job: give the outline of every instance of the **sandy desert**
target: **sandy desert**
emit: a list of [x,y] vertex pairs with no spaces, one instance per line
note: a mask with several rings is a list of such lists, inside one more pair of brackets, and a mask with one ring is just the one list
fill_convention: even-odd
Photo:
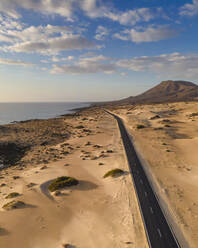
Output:
[[[35,120],[1,126],[8,134],[0,136],[1,143],[6,140],[15,143],[19,146],[28,147],[21,156],[17,156],[18,162],[0,171],[0,203],[1,207],[0,218],[0,241],[1,247],[49,248],[54,247],[134,247],[143,248],[148,247],[144,229],[122,142],[116,120],[101,108],[95,107],[80,111],[76,114],[43,121]],[[197,177],[197,165],[198,157],[196,150],[198,139],[197,125],[198,119],[197,109],[198,103],[192,102],[181,102],[164,104],[109,106],[108,109],[122,118],[131,136],[149,177],[160,199],[162,205],[174,230],[184,247],[197,247],[198,243],[197,229],[198,207],[198,200],[196,192],[198,182]],[[53,193],[48,190],[50,182],[60,176],[71,176],[79,179],[79,184]],[[124,174],[115,178],[103,178],[105,172],[115,168],[124,170]],[[25,204],[16,209],[6,210],[2,207],[13,200],[21,201]],[[12,199],[8,198],[9,193],[18,192],[17,196]],[[24,138],[19,139],[23,133]]]
[[[31,144],[31,149],[29,148],[16,164],[0,171],[1,180],[0,199],[1,208],[0,217],[0,247],[29,247],[33,248],[56,247],[86,247],[130,247],[138,244],[138,247],[147,247],[143,228],[134,191],[116,121],[102,110],[91,109],[72,116],[67,116],[52,120],[44,121],[36,121],[6,125],[8,141],[18,142],[18,146]],[[60,176],[73,176],[79,180],[79,185],[64,189],[57,194],[51,194],[48,189],[50,181]],[[103,178],[104,173],[115,168],[122,168],[126,174],[117,178]],[[22,201],[25,205],[17,209],[5,210],[1,207],[13,200]],[[62,135],[57,135],[51,140],[53,129],[56,122],[56,132],[60,131]],[[18,196],[12,199],[6,198],[9,194],[17,191]],[[43,135],[42,128],[48,126],[48,132],[41,141]],[[21,132],[26,135],[22,143]],[[44,140],[50,142],[43,145]]]

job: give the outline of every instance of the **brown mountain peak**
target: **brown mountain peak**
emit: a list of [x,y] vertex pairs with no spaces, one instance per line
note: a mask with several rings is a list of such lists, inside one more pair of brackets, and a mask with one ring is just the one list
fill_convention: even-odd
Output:
[[122,100],[119,102],[128,103],[142,103],[173,102],[179,101],[196,100],[194,99],[198,97],[198,86],[195,84],[191,82],[179,80],[177,81],[170,80],[166,80],[157,85],[143,93],[134,97],[130,97]]

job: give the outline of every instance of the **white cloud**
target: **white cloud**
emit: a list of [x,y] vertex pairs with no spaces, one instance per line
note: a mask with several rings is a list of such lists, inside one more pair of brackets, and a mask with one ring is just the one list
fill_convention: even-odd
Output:
[[0,64],[12,65],[25,66],[30,66],[34,65],[28,62],[26,62],[19,60],[14,60],[10,59],[0,58]]
[[152,9],[148,8],[141,8],[132,10],[124,11],[120,11],[116,9],[112,6],[110,7],[104,4],[106,1],[92,0],[0,0],[0,11],[9,15],[15,18],[19,18],[20,16],[18,12],[17,13],[17,8],[22,8],[26,9],[31,10],[45,14],[57,14],[66,18],[72,22],[75,18],[75,14],[80,10],[84,12],[84,14],[91,18],[107,18],[113,21],[116,21],[123,25],[134,25],[139,22],[147,22],[157,17],[162,12],[162,8],[156,8]]
[[133,29],[129,30],[125,30],[124,32],[114,34],[114,37],[123,40],[130,40],[137,43],[143,42],[147,42],[158,41],[170,38],[175,36],[179,33],[176,30],[170,29],[166,26],[154,27],[151,26],[142,30]]
[[40,60],[41,63],[50,63],[50,61],[45,59]]
[[52,68],[51,73],[56,74],[73,74],[77,75],[78,74],[85,74],[100,73],[111,74],[115,72],[116,70],[115,66],[110,64],[94,63],[86,63],[88,64],[72,65],[64,65],[60,66],[56,65],[53,65],[53,70]]
[[114,21],[118,21],[120,24],[127,25],[134,25],[139,22],[147,22],[155,18],[158,11],[157,9],[156,13],[151,10],[152,9],[146,8],[138,8],[140,9],[131,10],[124,12],[112,12],[104,13],[104,16]]
[[39,25],[41,26],[30,26],[21,30],[12,30],[8,29],[3,33],[5,34],[11,38],[12,38],[13,42],[22,41],[32,41],[30,42],[41,40],[46,40],[50,38],[56,36],[54,35],[61,36],[73,33],[72,32],[71,28],[66,26],[55,26],[51,25],[43,26]]
[[157,41],[167,39],[173,37],[177,35],[177,31],[173,30],[166,27],[158,27],[156,28],[150,27],[142,31],[136,31],[135,29],[131,29],[130,32],[130,36],[131,40],[137,43],[142,42],[146,42]]
[[14,21],[16,20],[12,18],[7,16],[1,15],[0,16],[0,42],[13,42],[13,37],[8,34],[8,31],[13,32],[15,30],[16,32],[22,30],[22,29],[24,26],[24,24],[18,21]]
[[193,3],[189,4],[190,3],[186,4],[180,8],[180,15],[193,16],[198,14],[198,0],[192,0],[192,2]]
[[140,72],[147,71],[154,72],[158,74],[181,77],[188,78],[198,77],[198,54],[185,55],[178,53],[173,53],[171,54],[164,54],[157,56],[149,56],[135,57],[131,59],[123,59],[119,60],[116,64],[118,67],[128,69],[134,71]]
[[103,61],[107,61],[109,58],[102,56],[104,55],[98,55],[100,56],[93,57],[81,58],[78,62],[71,64],[57,65],[53,65],[53,67],[51,71],[51,73],[56,74],[85,74],[100,73],[111,74],[115,72],[116,72],[117,69],[115,64],[108,61],[109,62],[101,62]]
[[0,3],[0,11],[1,11],[11,16],[16,18],[20,17],[20,16],[16,10],[19,7],[26,9],[42,12],[48,14],[58,14],[67,18],[70,19],[73,11],[73,3],[77,1],[72,0],[68,1],[69,0],[55,0],[57,1],[51,0],[5,0],[1,0]]
[[32,53],[36,52],[39,53],[47,53],[54,54],[66,50],[94,49],[98,47],[94,42],[87,39],[79,34],[82,30],[77,28],[74,32],[71,27],[63,26],[58,26],[49,25],[45,26],[36,26],[38,27],[32,26],[28,27],[21,30],[14,29],[0,30],[0,41],[9,42],[13,44],[1,46],[0,49],[4,51]]
[[128,75],[127,74],[126,72],[121,72],[120,75],[124,77]]
[[115,38],[125,41],[129,40],[129,39],[128,35],[127,35],[123,33],[116,33],[112,36]]
[[0,42],[6,42],[11,43],[12,42],[12,38],[9,37],[5,35],[0,34]]
[[82,61],[87,62],[95,62],[108,60],[112,59],[104,56],[105,55],[98,55],[98,56],[84,57],[80,59],[81,63]]
[[59,62],[66,61],[70,61],[74,59],[74,56],[67,56],[69,57],[62,58],[56,57],[52,57],[51,61],[54,62]]
[[78,35],[68,35],[70,36],[65,36],[61,37],[51,38],[45,41],[44,40],[38,41],[32,41],[22,42],[9,46],[3,47],[2,50],[5,51],[18,52],[31,53],[35,53],[35,52],[39,53],[50,54],[54,54],[67,50],[73,50],[92,49],[96,49],[97,47],[95,43],[86,39],[87,38],[81,37]]
[[99,25],[96,30],[96,32],[95,39],[100,40],[104,40],[105,38],[109,33],[109,31],[106,27]]

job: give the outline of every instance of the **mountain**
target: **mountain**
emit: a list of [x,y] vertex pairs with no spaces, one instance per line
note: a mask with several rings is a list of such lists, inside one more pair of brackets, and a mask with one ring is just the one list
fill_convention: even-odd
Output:
[[152,103],[171,102],[195,100],[198,99],[198,86],[195,84],[191,82],[183,81],[178,81],[168,80],[166,81],[162,81],[161,83],[145,92],[139,95],[133,97],[133,96],[117,101],[117,103]]

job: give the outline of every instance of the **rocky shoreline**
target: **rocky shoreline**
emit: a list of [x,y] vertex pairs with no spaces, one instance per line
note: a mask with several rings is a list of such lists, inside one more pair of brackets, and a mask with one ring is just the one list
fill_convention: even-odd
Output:
[[[45,163],[49,162],[52,158],[43,159],[43,160],[39,158],[30,160],[27,161],[24,157],[30,154],[35,157],[34,155],[40,153],[42,150],[47,152],[49,147],[53,145],[56,145],[70,138],[73,134],[74,125],[66,123],[68,119],[76,118],[83,111],[90,108],[88,107],[81,107],[83,108],[74,109],[70,111],[76,111],[73,113],[62,115],[58,117],[47,119],[34,119],[22,121],[16,121],[9,124],[1,125],[0,128],[0,170],[14,165],[22,167],[31,162],[36,163]],[[55,152],[53,160],[58,156]],[[68,152],[63,150],[63,154]]]

